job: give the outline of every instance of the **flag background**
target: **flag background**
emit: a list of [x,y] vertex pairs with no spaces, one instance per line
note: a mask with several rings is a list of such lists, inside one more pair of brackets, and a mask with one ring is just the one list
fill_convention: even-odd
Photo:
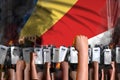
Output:
[[[7,20],[9,21],[5,23],[5,28],[4,29],[5,31],[2,32],[0,33],[3,33],[3,40],[5,34],[9,32],[11,34],[11,35],[16,34],[12,32],[16,32],[20,37],[25,36],[25,37],[30,36],[36,36],[36,35],[40,38],[41,42],[42,43],[37,43],[40,44],[45,45],[52,44],[58,46],[63,45],[67,46],[71,46],[76,35],[85,35],[89,38],[95,37],[95,36],[104,32],[113,27],[118,17],[119,9],[119,0],[91,0],[93,1],[87,0],[43,0],[37,0],[39,1],[34,0],[36,1],[31,1],[31,3],[26,1],[21,2],[21,5],[20,3],[18,8],[18,4],[14,3],[11,8],[11,11],[7,11],[10,13],[6,13],[11,17],[8,17]],[[7,26],[6,25],[6,24],[12,25],[8,23],[9,22],[13,22],[12,23],[14,29],[12,31],[11,27]],[[32,4],[34,4],[29,7],[28,6],[26,10],[25,8],[29,5],[26,3]],[[12,36],[10,39],[12,38],[13,40],[16,39]],[[108,1],[110,1],[110,3],[108,6]],[[5,29],[9,29],[7,30],[6,30]],[[8,32],[5,32],[6,31],[8,31]]]
[[33,13],[27,22],[22,30],[21,35],[22,36],[39,35],[42,41],[43,46],[44,45],[51,44],[58,46],[63,45],[68,46],[72,45],[74,39],[76,35],[85,35],[89,37],[87,38],[90,38],[107,30],[108,29],[107,24],[107,11],[106,0],[91,0],[93,1],[85,0],[70,0],[72,1],[66,0],[67,1],[61,0],[38,0],[37,5]]

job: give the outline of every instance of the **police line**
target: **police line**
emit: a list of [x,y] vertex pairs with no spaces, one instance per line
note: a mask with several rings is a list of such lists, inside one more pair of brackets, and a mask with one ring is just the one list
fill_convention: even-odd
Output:
[[[24,60],[28,63],[30,62],[30,54],[31,52],[35,52],[37,55],[37,57],[35,61],[36,64],[43,64],[47,62],[57,63],[58,62],[67,61],[72,64],[77,64],[78,62],[78,57],[77,53],[78,55],[77,49],[76,51],[74,47],[68,47],[70,48],[63,46],[59,46],[61,47],[57,48],[53,46],[49,46],[45,47],[47,46],[37,47],[33,48],[33,47],[22,48],[17,46],[12,46],[8,47],[3,45],[0,45],[0,64],[4,64],[8,59],[11,64],[16,64],[16,63],[19,59],[23,59]],[[93,63],[91,62],[96,61],[100,64],[106,65],[110,65],[111,63],[111,61],[116,61],[119,65],[120,61],[120,48],[119,46],[115,46],[117,47],[113,49],[108,48],[110,47],[108,46],[95,45],[92,49],[90,45],[89,44],[88,55],[89,55],[88,58],[88,64]]]

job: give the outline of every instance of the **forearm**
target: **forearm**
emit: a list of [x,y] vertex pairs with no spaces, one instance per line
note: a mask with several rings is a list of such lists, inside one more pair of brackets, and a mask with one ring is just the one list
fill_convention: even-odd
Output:
[[46,70],[46,80],[51,80],[50,71],[48,67]]
[[[76,76],[77,80],[88,80],[88,38],[85,36],[79,35],[81,36],[77,36],[75,42],[75,48],[77,49],[78,53],[78,61],[77,74],[77,78]],[[87,76],[86,77],[86,75],[87,75]]]
[[96,62],[94,62],[94,80],[99,80],[99,64]]
[[68,62],[63,62],[61,63],[62,67],[62,80],[68,80]]
[[[88,77],[85,76],[88,75],[88,54],[87,50],[87,49],[83,51],[87,51],[86,52],[82,52],[82,51],[78,53],[78,65],[77,72],[78,70],[77,75],[77,80],[88,80]],[[83,55],[80,53],[85,53]]]
[[72,79],[72,80],[76,80],[76,71],[71,71],[70,76]]
[[27,62],[26,67],[24,71],[24,80],[30,80],[30,66]]
[[38,80],[43,80],[43,71],[41,71],[37,73],[38,77]]
[[112,71],[110,80],[115,80],[115,70],[113,69]]
[[104,70],[102,68],[101,72],[102,70],[102,75],[101,80],[104,80]]
[[89,71],[89,80],[93,80],[93,68],[90,68]]
[[5,72],[1,72],[0,75],[0,80],[4,80],[4,78]]
[[25,62],[22,60],[18,60],[16,66],[16,80],[24,80],[24,74]]
[[36,79],[34,80],[38,80],[37,72],[35,63],[33,61],[31,64],[31,76],[33,80]]
[[16,80],[23,80],[23,76],[24,78],[23,74],[23,70],[17,70],[16,73]]
[[14,69],[10,69],[8,70],[9,72],[9,80],[16,80],[16,74]]
[[115,80],[115,62],[113,61],[111,62],[112,70],[109,71],[111,75],[111,76],[110,80]]
[[51,73],[51,79],[54,80],[55,80],[55,73],[53,73],[55,72]]

